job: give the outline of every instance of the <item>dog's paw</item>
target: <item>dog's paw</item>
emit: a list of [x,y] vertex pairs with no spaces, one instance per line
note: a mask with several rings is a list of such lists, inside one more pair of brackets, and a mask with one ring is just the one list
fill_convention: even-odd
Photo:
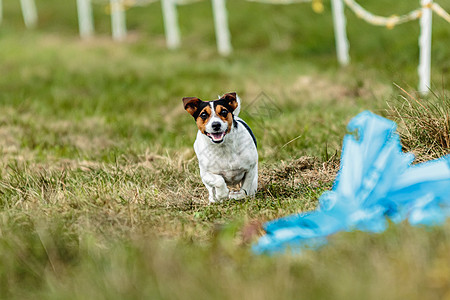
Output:
[[225,200],[229,198],[228,197],[226,198],[218,198],[216,197],[212,199],[209,199],[209,201],[208,205],[212,205],[216,204],[221,203]]
[[231,191],[229,194],[229,199],[235,200],[239,200],[245,198],[246,196],[246,195],[245,191],[241,190],[239,191]]
[[225,186],[226,187],[216,188],[215,191],[215,195],[214,200],[217,202],[222,202],[224,200],[228,199],[229,195],[229,191],[227,187]]

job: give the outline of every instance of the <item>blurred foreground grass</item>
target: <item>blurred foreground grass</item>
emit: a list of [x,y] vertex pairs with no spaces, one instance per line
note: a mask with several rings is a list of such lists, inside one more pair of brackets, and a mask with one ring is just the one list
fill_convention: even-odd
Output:
[[[162,299],[246,299],[303,298],[362,299],[441,299],[450,296],[450,228],[413,228],[406,224],[392,225],[387,232],[377,235],[356,232],[333,235],[328,247],[299,256],[264,257],[251,255],[250,246],[262,222],[293,213],[314,209],[321,192],[330,188],[336,172],[341,142],[348,120],[362,110],[369,109],[382,114],[387,107],[385,103],[400,94],[393,81],[409,90],[416,85],[418,23],[410,23],[391,30],[371,27],[347,12],[352,64],[342,70],[336,63],[329,2],[323,14],[314,14],[309,5],[270,6],[233,0],[228,2],[234,54],[226,59],[216,54],[210,5],[207,1],[179,8],[183,47],[175,52],[165,50],[160,4],[126,11],[130,37],[123,43],[113,43],[109,36],[109,20],[102,5],[95,6],[97,36],[90,41],[80,41],[77,36],[75,1],[37,0],[40,21],[37,29],[30,31],[23,28],[18,2],[4,1],[4,21],[0,28],[0,287],[0,299],[108,299],[139,298]],[[260,145],[260,190],[254,200],[207,206],[207,193],[201,182],[192,147],[196,132],[195,124],[181,106],[181,97],[192,96],[209,99],[228,91],[237,91],[243,101],[242,117],[251,125]],[[433,81],[439,91],[449,85],[449,25],[435,17],[433,32]],[[382,0],[365,4],[372,11],[385,15],[406,12],[417,6],[415,2]]]

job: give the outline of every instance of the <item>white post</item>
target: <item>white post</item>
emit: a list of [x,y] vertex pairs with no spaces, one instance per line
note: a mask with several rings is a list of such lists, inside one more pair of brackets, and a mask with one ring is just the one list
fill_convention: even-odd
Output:
[[112,35],[114,40],[119,40],[117,41],[123,40],[126,36],[126,24],[124,6],[123,8],[122,0],[110,0],[111,11],[111,15]]
[[227,12],[225,4],[225,0],[212,0],[215,27],[216,41],[219,54],[226,56],[230,54],[232,50],[230,39],[230,34],[228,25],[228,21]]
[[344,6],[342,0],[331,0],[332,7],[334,27],[335,39],[337,55],[339,63],[344,66],[349,64],[350,59],[349,56],[349,44],[346,33],[346,19],[344,13]]
[[175,49],[179,47],[180,43],[180,35],[178,22],[177,15],[177,11],[176,4],[175,0],[162,0],[162,7],[164,24],[165,30],[167,47],[170,49]]
[[432,11],[430,6],[433,0],[421,0],[422,10],[422,15],[420,21],[420,34],[419,41],[420,55],[420,59],[418,68],[419,78],[419,85],[418,89],[420,93],[424,94],[428,93],[430,87],[431,67],[431,47],[432,25]]
[[2,23],[3,11],[2,0],[0,0],[0,25]]
[[34,0],[21,0],[21,5],[25,26],[28,28],[32,28],[36,26],[37,22],[37,13],[36,6]]
[[93,19],[92,10],[91,0],[77,0],[78,19],[79,25],[79,29],[80,37],[83,38],[88,38],[92,36],[94,31]]

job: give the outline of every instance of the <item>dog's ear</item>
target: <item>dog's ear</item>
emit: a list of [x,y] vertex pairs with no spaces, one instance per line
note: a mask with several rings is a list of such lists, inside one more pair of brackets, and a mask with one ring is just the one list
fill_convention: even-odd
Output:
[[184,97],[182,101],[183,101],[184,109],[189,113],[193,116],[198,109],[198,107],[202,100],[196,97]]
[[221,99],[225,100],[232,109],[233,111],[238,107],[237,96],[235,92],[230,92],[232,93],[227,93],[222,96]]

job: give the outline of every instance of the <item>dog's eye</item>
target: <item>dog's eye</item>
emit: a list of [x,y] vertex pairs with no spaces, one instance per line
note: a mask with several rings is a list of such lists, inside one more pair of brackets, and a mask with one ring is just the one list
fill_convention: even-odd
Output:
[[200,114],[200,118],[203,118],[201,119],[206,120],[208,118],[208,114],[205,112],[204,112]]
[[223,109],[220,113],[221,116],[226,117],[228,115],[228,111],[225,109]]

